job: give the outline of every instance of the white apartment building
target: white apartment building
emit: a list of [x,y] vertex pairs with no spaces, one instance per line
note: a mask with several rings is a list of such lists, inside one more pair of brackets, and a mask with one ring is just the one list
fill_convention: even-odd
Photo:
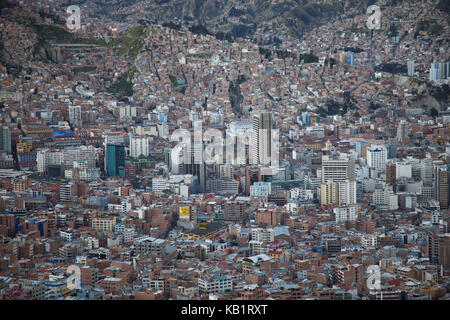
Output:
[[157,192],[161,192],[166,189],[168,189],[168,180],[169,179],[160,177],[160,178],[155,177],[153,178],[152,179],[152,191]]
[[60,237],[65,241],[72,242],[70,241],[74,240],[74,234],[73,230],[69,230],[71,229],[67,230],[60,230]]
[[254,182],[250,187],[250,196],[257,197],[264,197],[268,196],[271,192],[271,183],[269,182]]
[[135,232],[134,228],[130,227],[126,227],[123,232],[123,239],[124,243],[130,242],[134,240],[134,232]]
[[198,284],[199,292],[203,294],[221,293],[232,290],[232,280],[230,277],[226,276],[216,276],[212,277],[202,276],[198,278]]
[[337,158],[333,158],[329,156],[322,156],[322,183],[329,181],[335,182],[350,179],[354,179],[355,175],[355,165],[354,156],[344,154]]
[[367,149],[367,163],[368,167],[372,168],[378,171],[379,172],[385,172],[387,159],[387,150],[386,146],[382,145],[374,145]]
[[140,156],[140,155],[149,156],[150,152],[149,144],[150,142],[150,138],[146,136],[134,136],[134,135],[130,137],[130,156],[134,158],[136,158]]
[[63,153],[60,151],[55,151],[47,149],[43,149],[38,151],[36,156],[37,162],[37,168],[39,173],[43,173],[47,172],[49,164],[50,165],[60,165],[63,161]]
[[393,210],[397,210],[398,208],[398,195],[396,195],[393,191],[391,186],[387,184],[383,183],[382,185],[377,185],[374,192],[373,193],[373,202],[376,206],[381,208],[382,209]]
[[339,205],[349,205],[356,204],[356,180],[344,180],[346,181],[341,181],[337,182],[338,186],[338,199]]
[[298,188],[294,188],[290,190],[290,198],[293,199],[312,200],[314,197],[314,192],[313,190]]
[[256,241],[265,242],[269,243],[274,241],[274,230],[271,228],[267,229],[261,228],[252,228],[251,231],[252,240]]
[[347,221],[356,221],[358,218],[358,206],[354,205],[356,206],[340,207],[334,208],[333,211],[335,215],[335,219],[336,223],[339,223]]
[[94,168],[96,165],[96,148],[92,146],[84,146],[63,149],[63,157],[62,164],[64,165],[64,169],[72,169],[74,161],[86,160],[88,168]]
[[265,243],[261,241],[251,240],[249,243],[250,252],[252,255],[267,254],[268,252],[268,248],[265,244]]
[[81,106],[77,105],[79,106],[69,106],[69,121],[72,126],[76,128],[81,128],[82,126],[81,110]]
[[90,236],[85,239],[86,243],[88,249],[95,249],[99,248],[99,239],[91,236]]
[[366,249],[373,249],[377,248],[377,236],[373,234],[366,234],[361,237],[361,246],[365,248]]

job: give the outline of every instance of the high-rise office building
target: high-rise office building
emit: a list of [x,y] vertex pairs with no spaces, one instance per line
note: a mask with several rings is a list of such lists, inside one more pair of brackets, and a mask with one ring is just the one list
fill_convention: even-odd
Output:
[[108,176],[118,176],[125,177],[125,146],[120,144],[107,144],[105,152],[105,170]]
[[321,205],[335,205],[346,206],[356,204],[356,195],[357,191],[356,188],[356,180],[342,180],[344,181],[331,182],[333,181],[328,181],[322,184],[320,190],[321,192],[320,197],[321,201]]
[[149,148],[149,142],[150,138],[147,136],[137,136],[134,135],[130,136],[130,155],[132,158],[136,158],[140,156],[140,155],[144,155],[145,157],[149,156],[150,153]]
[[443,62],[438,64],[441,66],[439,67],[440,75],[439,73],[440,80],[447,80],[450,76],[449,72],[450,70],[450,62]]
[[238,121],[234,121],[229,124],[229,128],[226,133],[226,163],[234,165],[245,165],[249,164],[252,159],[250,159],[250,146],[252,142],[251,137],[253,127],[251,122]]
[[387,148],[383,145],[375,145],[367,149],[367,163],[368,167],[372,168],[378,171],[379,172],[384,172],[386,168],[387,156]]
[[172,168],[179,167],[180,173],[187,174],[191,174],[197,177],[198,185],[198,189],[193,191],[196,193],[202,193],[206,191],[206,182],[207,176],[206,165],[203,156],[203,143],[201,142],[195,141],[195,138],[192,134],[191,139],[195,143],[184,144],[181,150],[180,150],[178,159],[172,159],[173,154],[171,153]]
[[[63,170],[65,170],[73,168],[73,162],[81,160],[87,160],[88,166],[90,168],[94,168],[96,164],[96,151],[95,147],[91,146],[81,146],[77,147],[73,147],[64,149],[62,153],[62,160]],[[58,164],[56,161],[49,164]],[[57,157],[57,154],[52,156]]]
[[4,126],[2,127],[0,127],[0,151],[5,151],[9,153],[11,153],[11,132],[9,128],[10,127]]
[[428,158],[426,158],[421,160],[420,167],[420,177],[423,182],[424,187],[425,186],[431,186],[433,182],[433,163],[432,159]]
[[322,206],[327,205],[337,205],[338,203],[338,184],[331,181],[327,181],[326,183],[321,184],[320,193],[321,204]]
[[60,185],[59,194],[60,192],[60,200],[63,201],[71,201],[76,194],[76,185],[71,183],[68,184]]
[[401,143],[405,142],[408,138],[408,123],[405,121],[407,120],[401,120],[397,128],[397,140]]
[[353,156],[344,154],[339,157],[322,156],[322,183],[329,181],[335,182],[355,178],[355,161]]
[[407,70],[408,76],[413,76],[415,72],[415,62],[412,60],[408,60],[407,63]]
[[431,65],[429,79],[431,81],[436,81],[440,80],[440,64],[438,63],[432,63]]
[[435,81],[446,80],[450,77],[450,62],[443,62],[441,63],[433,63],[431,64],[429,80],[431,81]]
[[450,267],[450,236],[447,234],[432,234],[428,236],[428,250],[427,254],[429,258],[431,263],[439,264],[446,268]]
[[435,166],[434,173],[434,190],[435,200],[439,201],[440,209],[445,211],[449,206],[449,174],[447,170],[447,165],[443,164]]
[[390,184],[391,184],[392,187],[394,192],[396,192],[396,180],[397,182],[396,175],[396,163],[391,161],[390,161],[386,163],[386,182]]
[[388,139],[388,143],[387,147],[388,151],[388,159],[393,159],[397,158],[397,153],[398,153],[397,149],[398,145],[397,140],[393,137],[389,137]]
[[351,65],[349,66],[354,66],[355,64],[355,60],[354,53],[352,52],[348,54],[347,54],[345,58],[346,64]]
[[252,127],[253,131],[252,140],[253,156],[253,164],[262,164],[266,165],[271,163],[272,151],[272,130],[273,124],[272,113],[268,112],[260,112],[252,115]]
[[82,125],[81,106],[69,106],[69,121],[72,126],[76,128],[81,128],[82,126]]
[[344,206],[349,205],[356,204],[356,194],[357,190],[356,185],[356,180],[347,180],[343,181],[339,181],[337,182],[338,186],[338,201],[339,205],[343,205]]
[[[52,165],[61,165],[63,162],[64,156],[63,152],[59,151],[52,150],[46,149],[42,149],[37,152],[37,157],[36,155],[37,162],[37,166],[38,172],[43,173],[48,172],[48,167]],[[80,159],[76,159],[75,161],[78,160],[82,160]]]

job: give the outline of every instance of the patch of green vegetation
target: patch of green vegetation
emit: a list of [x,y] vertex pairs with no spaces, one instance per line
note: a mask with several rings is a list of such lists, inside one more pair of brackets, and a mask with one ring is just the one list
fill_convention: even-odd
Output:
[[287,51],[288,50],[275,50],[275,54],[276,53],[278,58],[283,59],[285,59],[289,57],[292,58],[297,58],[297,55],[295,53]]
[[76,38],[76,36],[72,33],[68,31],[61,27],[51,25],[43,24],[36,24],[35,27],[37,33],[40,39],[53,40],[58,42],[63,43],[73,42]]
[[63,44],[69,44],[67,43],[76,44],[89,44],[103,46],[107,46],[107,42],[103,39],[89,38],[79,38],[76,34],[72,33],[61,27],[53,25],[41,24],[35,24],[34,26],[40,40],[43,41],[50,41]]
[[119,47],[117,54],[120,56],[127,56],[130,58],[135,59],[136,57],[142,49],[144,42],[142,38],[145,32],[145,27],[142,25],[135,25],[128,30],[123,36],[113,41],[113,45]]
[[223,41],[226,40],[230,42],[234,41],[232,36],[231,33],[227,32],[226,33],[222,31],[219,31],[214,35],[216,39]]
[[319,60],[319,58],[313,54],[312,53],[308,53],[306,54],[300,54],[300,61],[303,60],[305,64],[306,63],[317,63]]
[[251,26],[244,24],[237,24],[232,26],[231,33],[232,37],[237,38],[241,37],[243,38],[250,35],[254,33],[255,30],[253,26]]
[[212,33],[203,25],[197,24],[199,25],[191,25],[193,26],[189,27],[189,31],[190,31],[195,34],[212,35]]
[[437,23],[435,19],[432,19],[428,20],[420,20],[416,26],[415,37],[417,37],[418,33],[422,31],[428,32],[429,33],[434,36],[438,35],[442,33],[442,26],[441,26]]
[[132,96],[134,92],[133,87],[133,81],[134,75],[138,72],[134,65],[126,72],[121,74],[116,82],[111,85],[108,89],[108,91],[115,95],[117,97]]
[[177,78],[175,76],[171,75],[169,75],[169,78],[172,83],[173,86],[176,86],[177,84]]
[[272,56],[272,51],[269,49],[263,47],[259,47],[259,49],[258,49],[260,54],[264,56],[266,59],[271,60]]
[[78,67],[73,67],[72,70],[74,73],[78,73],[81,72],[85,73],[93,71],[94,71],[98,68],[95,66],[76,66]]

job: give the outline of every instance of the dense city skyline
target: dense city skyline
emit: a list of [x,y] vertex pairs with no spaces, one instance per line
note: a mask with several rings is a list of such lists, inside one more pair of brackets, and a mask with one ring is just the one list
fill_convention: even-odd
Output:
[[[281,0],[277,1],[117,0],[109,2],[58,0],[0,0],[0,300],[448,300],[450,296],[450,93],[449,6],[447,1],[371,1]],[[197,314],[195,307],[185,305],[180,314]],[[205,315],[220,311],[204,308]],[[262,310],[260,305],[242,311]]]

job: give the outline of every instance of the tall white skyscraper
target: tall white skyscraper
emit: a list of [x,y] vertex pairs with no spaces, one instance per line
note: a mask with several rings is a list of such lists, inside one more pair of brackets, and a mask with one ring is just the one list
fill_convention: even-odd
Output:
[[253,157],[253,164],[270,164],[272,155],[272,129],[273,123],[272,114],[269,112],[260,112],[252,115],[252,127],[253,131],[252,140],[252,144],[251,148],[254,148]]
[[405,120],[401,120],[397,127],[397,140],[400,142],[405,142],[408,138],[408,122]]
[[136,136],[132,135],[131,137],[130,135],[130,156],[134,158],[136,158],[140,156],[141,155],[148,156],[150,152],[149,147],[149,139],[151,139],[147,136]]
[[81,146],[79,147],[67,148],[63,150],[62,160],[62,164],[65,170],[73,168],[73,161],[86,160],[87,162],[88,168],[94,168],[96,165],[96,148],[92,146]]
[[424,185],[427,186],[431,186],[433,182],[433,162],[431,158],[426,158],[422,160],[421,161],[420,167],[421,173],[421,181],[422,179]]
[[415,72],[415,62],[412,60],[408,60],[407,64],[407,68],[408,76],[413,76]]
[[76,128],[81,128],[82,126],[81,110],[81,106],[69,106],[69,120],[70,124]]
[[344,180],[346,181],[341,181],[337,182],[338,184],[338,193],[339,205],[349,205],[356,204],[356,180]]
[[47,171],[49,165],[60,165],[63,161],[63,152],[59,151],[55,151],[47,149],[43,149],[38,151],[36,156],[37,166],[38,172],[42,173]]
[[253,127],[251,122],[238,121],[234,121],[229,124],[229,128],[227,131],[226,141],[227,145],[226,156],[226,162],[230,164],[236,165],[245,165],[249,162],[254,160],[256,158],[250,152],[250,150],[255,151],[256,148],[250,149],[250,145],[253,143],[252,138]]
[[367,164],[370,168],[374,168],[375,169],[379,172],[384,172],[386,167],[387,157],[387,150],[386,146],[382,145],[373,145],[373,146],[367,149]]
[[435,81],[446,80],[450,78],[450,62],[443,62],[441,63],[433,63],[431,64],[429,80],[431,81]]
[[322,156],[322,183],[326,183],[328,181],[336,182],[355,178],[355,164],[354,157],[350,155],[343,154],[338,157]]

